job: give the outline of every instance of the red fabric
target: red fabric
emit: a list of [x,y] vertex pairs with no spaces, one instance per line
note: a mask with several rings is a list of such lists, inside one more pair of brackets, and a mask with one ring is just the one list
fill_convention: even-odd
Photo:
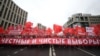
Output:
[[62,26],[55,24],[53,26],[54,33],[58,33],[62,31]]
[[4,33],[4,30],[1,26],[0,29],[0,34]]
[[17,25],[16,28],[18,30],[22,30],[22,28],[23,30],[22,25]]
[[27,38],[11,38],[7,37],[9,38],[0,38],[0,44],[5,44],[18,45],[39,45],[48,44],[53,45],[51,44],[58,45],[67,45],[68,47],[68,45],[72,46],[76,45],[74,46],[78,45],[76,46],[98,46],[96,45],[100,46],[100,38],[31,38],[33,39]]
[[31,22],[26,22],[25,25],[26,28],[30,27],[28,28],[32,27],[33,23]]
[[32,31],[34,35],[38,35],[39,34],[39,30],[38,27],[34,27]]
[[100,27],[99,29],[100,26],[98,25],[94,25],[91,27],[94,27],[94,30],[93,30],[95,34],[95,35],[99,35],[100,33]]
[[64,34],[70,33],[68,34],[74,34],[75,32],[76,31],[72,28],[65,28],[63,32],[64,32]]
[[[29,34],[27,35],[31,34],[33,29],[32,28],[33,23],[31,22],[27,22],[26,21],[25,26],[22,32],[24,34]],[[19,28],[20,28],[20,27],[19,26]]]
[[6,31],[6,34],[10,34],[8,33],[12,30],[14,30],[14,26],[9,26]]
[[44,36],[45,32],[43,29],[39,29],[38,34],[40,36]]
[[73,28],[69,28],[68,31],[70,34],[74,34],[74,32],[75,32]]
[[[32,28],[33,23],[29,22],[26,22],[25,26],[22,32],[22,34],[27,35],[33,34],[32,33],[33,29]],[[16,27],[20,29],[23,28],[19,26],[21,25],[18,26]]]
[[47,28],[46,32],[44,33],[47,35],[52,35],[52,29],[51,28]]
[[84,27],[76,27],[75,30],[75,34],[78,35],[86,35],[86,31]]
[[24,35],[28,34],[27,33],[27,31],[23,30],[22,30],[21,34]]
[[66,27],[63,31],[64,34],[66,35],[67,34],[69,29],[67,28]]
[[10,26],[6,29],[9,30],[14,30],[14,26]]

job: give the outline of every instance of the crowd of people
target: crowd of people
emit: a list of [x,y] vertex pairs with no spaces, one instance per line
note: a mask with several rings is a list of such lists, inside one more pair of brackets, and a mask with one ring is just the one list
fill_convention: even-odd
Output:
[[73,28],[67,27],[69,28],[63,28],[62,26],[55,24],[53,25],[53,29],[49,28],[43,29],[39,29],[39,27],[35,26],[37,27],[32,27],[33,23],[29,22],[27,22],[23,28],[21,25],[13,26],[9,26],[5,31],[1,26],[0,29],[0,37],[10,37],[15,38],[13,37],[18,38],[39,38],[43,37],[47,38],[51,37],[50,38],[56,37],[67,38],[99,38],[100,36],[100,29],[99,31],[100,27],[100,23],[99,25],[93,25],[90,27],[85,28],[87,27],[79,27],[77,26]]

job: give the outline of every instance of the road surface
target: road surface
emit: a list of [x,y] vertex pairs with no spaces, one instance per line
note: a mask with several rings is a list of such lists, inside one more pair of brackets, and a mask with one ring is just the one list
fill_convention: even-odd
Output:
[[0,45],[0,56],[100,56],[100,47],[79,47],[73,46],[75,47],[67,46],[62,46],[52,45],[48,45],[34,46],[18,46],[4,45]]

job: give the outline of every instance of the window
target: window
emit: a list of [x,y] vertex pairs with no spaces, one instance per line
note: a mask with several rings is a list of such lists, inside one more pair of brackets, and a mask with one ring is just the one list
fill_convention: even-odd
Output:
[[18,19],[18,24],[20,24],[20,16]]
[[26,18],[25,21],[23,22],[26,22]]
[[1,17],[4,10],[4,5],[3,5],[0,13],[0,17]]
[[11,25],[14,26],[14,24]]
[[10,4],[10,0],[8,0],[7,6],[9,7]]
[[23,18],[25,14],[23,11]]
[[4,28],[5,30],[7,26],[7,22],[5,22]]
[[20,13],[20,9],[19,7],[18,14]]
[[12,17],[11,15],[12,20],[11,21],[15,20],[14,19],[14,13],[12,11]]
[[1,3],[3,0],[0,0]]
[[14,11],[14,2],[12,5],[12,11]]
[[15,12],[17,12],[18,6],[16,6]]
[[14,12],[15,9],[15,5],[14,3],[13,10]]
[[0,1],[0,7],[2,3]]
[[18,19],[18,24],[20,24],[20,16]]
[[7,13],[8,8],[6,8],[4,13],[3,17],[4,19]]
[[22,16],[22,9],[20,15]]
[[10,22],[8,25],[8,28],[11,24]]
[[3,11],[0,11],[0,18],[1,16],[1,12]]
[[10,9],[7,15],[7,21],[9,19],[10,13]]
[[22,15],[24,18],[24,14],[25,14],[23,10]]
[[23,24],[23,17],[21,20],[21,24]]
[[79,21],[79,18],[77,18],[76,21]]
[[23,21],[23,26],[25,24],[26,20],[27,19],[23,19],[22,23]]
[[85,17],[85,20],[88,21],[88,19],[89,18]]
[[18,17],[17,15],[16,22],[17,24],[18,22]]
[[10,8],[12,8],[12,6],[13,2],[11,2]]
[[13,22],[15,22],[16,16],[16,14],[14,14]]
[[83,22],[80,24],[84,27],[89,26],[89,23],[87,22]]
[[79,18],[83,21],[84,20],[83,17],[81,17]]
[[13,13],[12,11],[10,21],[12,21]]
[[7,0],[4,0],[4,4],[6,4]]
[[3,20],[0,25],[1,26],[3,26],[4,22]]

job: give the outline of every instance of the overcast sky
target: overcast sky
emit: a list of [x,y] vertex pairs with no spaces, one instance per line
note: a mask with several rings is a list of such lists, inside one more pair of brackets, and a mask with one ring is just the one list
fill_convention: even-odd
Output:
[[52,27],[54,25],[52,24],[57,24],[62,25],[68,20],[68,16],[69,18],[72,14],[79,13],[89,13],[95,15],[100,15],[100,0],[13,0],[17,5],[28,12],[28,16],[27,20],[28,19],[27,21],[29,21],[33,22],[33,25],[37,25],[35,24],[40,23],[48,27]]

